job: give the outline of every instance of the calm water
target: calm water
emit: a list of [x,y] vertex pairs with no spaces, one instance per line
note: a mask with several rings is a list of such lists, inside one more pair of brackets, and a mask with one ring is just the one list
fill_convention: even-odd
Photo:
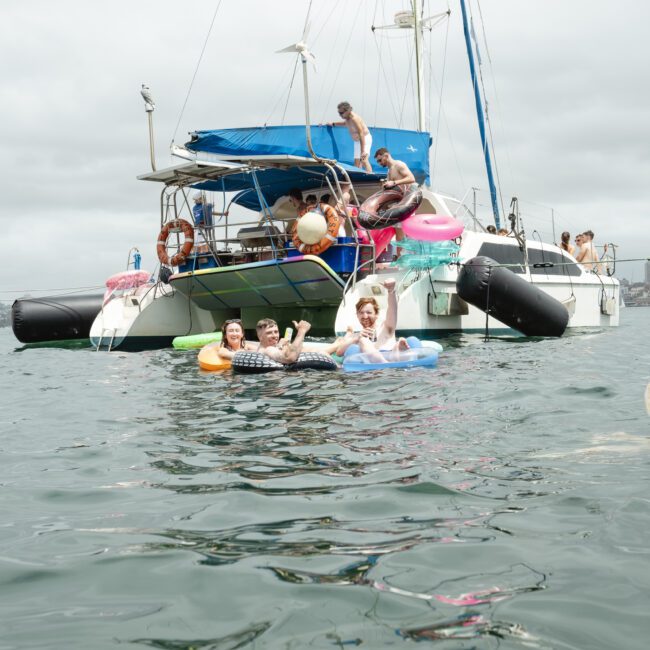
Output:
[[643,395],[650,380],[649,309],[624,309],[620,328],[545,340],[460,336],[448,339],[438,368],[353,375],[309,372],[248,377],[199,372],[195,352],[169,350],[132,354],[53,348],[21,349],[9,329],[0,330],[1,390],[0,648],[152,648],[181,649],[396,647],[475,648],[647,648],[650,625],[650,423]]

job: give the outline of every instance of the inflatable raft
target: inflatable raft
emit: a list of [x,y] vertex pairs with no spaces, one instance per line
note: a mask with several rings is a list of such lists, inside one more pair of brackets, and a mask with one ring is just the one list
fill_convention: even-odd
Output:
[[236,372],[248,374],[258,374],[280,370],[291,371],[296,371],[305,369],[324,370],[337,370],[338,366],[330,355],[318,352],[304,352],[299,355],[298,359],[295,363],[287,365],[278,362],[263,354],[256,352],[242,351],[236,353],[232,360],[232,369]]
[[391,368],[434,367],[437,365],[438,357],[438,351],[433,348],[427,348],[421,347],[398,352],[382,352],[383,357],[385,358],[385,362],[377,362],[375,354],[368,354],[360,353],[348,355],[344,358],[343,365],[343,369],[347,372],[362,372],[374,370],[381,370]]
[[201,349],[198,355],[198,362],[201,369],[209,371],[216,371],[225,370],[231,368],[232,363],[230,359],[223,358],[219,353],[221,347],[217,344],[209,344]]
[[176,349],[195,349],[200,348],[214,342],[221,342],[222,334],[220,331],[201,333],[196,335],[178,336],[172,340],[172,346]]

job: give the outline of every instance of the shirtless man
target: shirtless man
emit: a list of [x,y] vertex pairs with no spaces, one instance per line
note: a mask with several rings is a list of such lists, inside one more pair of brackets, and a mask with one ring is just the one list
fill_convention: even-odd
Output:
[[[417,188],[417,186],[414,175],[404,162],[394,159],[386,148],[380,148],[375,153],[375,158],[378,164],[388,169],[387,179],[383,183],[384,189],[395,189],[400,190],[404,193]],[[396,241],[401,241],[405,238],[400,224],[395,224],[396,233],[395,237]],[[400,257],[401,252],[401,248],[398,248],[396,259]]]
[[394,159],[386,148],[380,148],[375,153],[375,158],[378,164],[388,169],[387,179],[383,183],[384,189],[400,189],[405,193],[417,186],[414,175],[404,162]]
[[293,342],[281,340],[277,323],[271,319],[261,319],[256,326],[256,332],[260,343],[257,351],[280,363],[287,365],[296,362],[303,348],[304,337],[311,327],[311,323],[301,320],[300,322],[292,321],[296,331],[296,335]]
[[583,232],[582,235],[582,244],[576,256],[577,261],[583,264],[584,268],[589,271],[593,270],[597,272],[601,272],[600,264],[596,264],[600,261],[593,242],[594,233],[590,230]]
[[337,108],[339,114],[345,121],[329,123],[332,126],[346,126],[354,143],[354,165],[367,171],[372,172],[371,166],[369,162],[369,157],[372,144],[372,137],[367,126],[364,121],[360,116],[353,112],[352,107],[349,102],[340,102]]

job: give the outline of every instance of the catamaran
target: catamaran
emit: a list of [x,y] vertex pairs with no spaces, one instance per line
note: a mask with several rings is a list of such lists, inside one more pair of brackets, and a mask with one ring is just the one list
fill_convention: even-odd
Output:
[[[429,151],[431,139],[425,128],[422,59],[422,32],[430,18],[423,18],[419,2],[413,1],[411,10],[397,13],[394,28],[412,30],[415,39],[418,110],[417,130],[371,128],[374,149],[385,147],[408,165],[421,189],[422,199],[413,215],[447,216],[463,224],[449,255],[437,255],[430,247],[417,250],[400,249],[360,227],[356,216],[366,200],[381,190],[386,171],[374,165],[372,173],[355,167],[352,141],[343,129],[310,125],[307,63],[312,57],[304,41],[292,46],[302,62],[306,125],[196,131],[184,146],[173,146],[172,151],[180,163],[157,171],[152,150],[152,171],[138,178],[161,184],[160,233],[157,243],[161,267],[156,275],[128,272],[113,280],[90,329],[90,340],[97,349],[142,349],[168,346],[174,337],[215,331],[225,319],[240,318],[249,331],[261,317],[272,317],[283,327],[295,319],[309,319],[315,336],[334,336],[354,321],[354,306],[360,297],[375,296],[382,307],[386,299],[382,280],[395,278],[399,302],[398,334],[430,338],[456,331],[500,331],[518,329],[506,312],[521,313],[538,300],[535,293],[501,309],[464,298],[458,282],[468,260],[486,259],[524,281],[531,290],[547,295],[565,308],[567,328],[617,326],[620,290],[611,264],[582,266],[568,252],[553,244],[527,238],[516,198],[512,200],[508,236],[493,235],[472,205],[430,188]],[[319,200],[326,194],[339,200],[343,229],[317,255],[303,254],[292,242],[297,214],[288,194],[295,187]],[[466,43],[496,229],[503,225],[499,210],[465,4],[460,0]],[[196,222],[191,205],[196,192],[200,192],[203,206],[212,206],[209,218]],[[148,92],[143,92],[151,129],[153,103]]]

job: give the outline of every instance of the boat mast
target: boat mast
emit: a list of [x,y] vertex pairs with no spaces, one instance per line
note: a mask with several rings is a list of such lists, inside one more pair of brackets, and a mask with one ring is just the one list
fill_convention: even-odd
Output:
[[415,40],[415,53],[416,65],[417,87],[418,109],[418,131],[422,132],[426,131],[425,119],[426,113],[424,85],[424,75],[422,63],[423,59],[422,32],[422,26],[420,14],[420,4],[419,0],[413,0],[413,21]]
[[468,24],[465,2],[464,0],[460,0],[462,13],[464,34],[474,92],[478,123],[484,155],[490,191],[493,214],[496,228],[500,228],[500,219],[497,194],[492,169],[490,153],[485,130],[485,121],[481,96],[475,66],[473,52]]

